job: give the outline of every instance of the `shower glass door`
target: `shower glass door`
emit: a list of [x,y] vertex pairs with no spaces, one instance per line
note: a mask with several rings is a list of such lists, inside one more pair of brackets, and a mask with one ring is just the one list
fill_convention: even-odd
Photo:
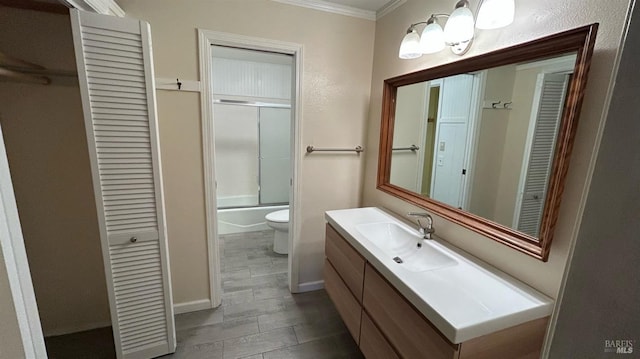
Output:
[[262,107],[259,112],[259,200],[261,205],[272,204],[284,204],[289,203],[290,165],[290,121],[291,113],[289,108],[280,108]]
[[215,152],[216,156],[215,161],[217,185],[218,208],[244,207],[257,206],[259,202],[258,170],[259,166],[258,127],[258,107],[222,104],[214,104]]
[[279,204],[289,203],[290,165],[290,119],[291,113],[289,108],[215,103],[214,110],[216,166],[218,208],[252,207]]

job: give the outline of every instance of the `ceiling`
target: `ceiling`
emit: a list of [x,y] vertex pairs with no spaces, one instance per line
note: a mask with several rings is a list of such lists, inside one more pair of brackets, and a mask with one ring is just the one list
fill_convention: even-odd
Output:
[[406,2],[406,0],[272,0],[279,2],[297,6],[312,8],[318,10],[356,17],[363,18],[370,20],[375,20],[385,15]]
[[[324,11],[373,20],[382,17],[404,3],[407,0],[273,0],[276,1],[286,3],[293,5],[306,7]],[[59,13],[64,14],[68,13],[68,8],[61,4],[60,0],[0,0],[0,6],[4,6],[43,11]]]
[[384,8],[388,3],[393,3],[393,0],[325,0],[328,2],[350,7],[363,10],[376,12],[380,9]]
[[0,0],[0,6],[4,6],[8,7],[40,11],[62,14],[68,14],[68,7],[64,6],[57,0]]

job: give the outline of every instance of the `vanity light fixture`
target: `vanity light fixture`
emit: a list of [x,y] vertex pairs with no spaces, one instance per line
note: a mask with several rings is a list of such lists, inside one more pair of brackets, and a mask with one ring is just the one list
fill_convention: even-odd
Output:
[[[480,0],[477,17],[475,21],[468,0],[460,0],[456,3],[454,11],[450,14],[432,14],[427,21],[415,23],[410,25],[400,45],[399,58],[404,59],[414,59],[426,54],[437,53],[448,45],[455,54],[462,55],[467,52],[474,38],[475,28],[482,29],[495,29],[507,26],[513,22],[515,11],[515,0]],[[444,28],[438,23],[438,18],[447,18]],[[422,24],[426,25],[420,35],[418,35],[417,26]]]

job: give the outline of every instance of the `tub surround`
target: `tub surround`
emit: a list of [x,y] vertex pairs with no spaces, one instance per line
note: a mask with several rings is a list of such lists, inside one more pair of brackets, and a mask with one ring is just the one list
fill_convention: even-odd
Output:
[[438,239],[422,242],[424,246],[428,246],[449,258],[439,268],[423,270],[411,270],[393,260],[393,256],[373,243],[362,231],[362,224],[389,223],[419,238],[418,232],[400,220],[378,208],[360,208],[325,212],[325,217],[329,224],[333,228],[379,273],[452,343],[456,344],[549,316],[553,307],[553,300],[493,267]]
[[218,219],[218,234],[229,234],[259,231],[270,229],[266,222],[265,216],[273,212],[288,209],[289,205],[282,205],[280,206],[268,206],[256,207],[234,208],[220,209],[217,211]]

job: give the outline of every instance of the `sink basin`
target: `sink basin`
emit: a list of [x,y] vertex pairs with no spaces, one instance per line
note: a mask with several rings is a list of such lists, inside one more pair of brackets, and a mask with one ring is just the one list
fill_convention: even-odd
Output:
[[409,232],[404,228],[394,223],[370,223],[357,225],[356,230],[366,237],[372,243],[392,258],[402,267],[410,271],[417,272],[437,269],[457,264],[456,260],[444,253],[427,241],[423,240],[421,236],[417,234]]

